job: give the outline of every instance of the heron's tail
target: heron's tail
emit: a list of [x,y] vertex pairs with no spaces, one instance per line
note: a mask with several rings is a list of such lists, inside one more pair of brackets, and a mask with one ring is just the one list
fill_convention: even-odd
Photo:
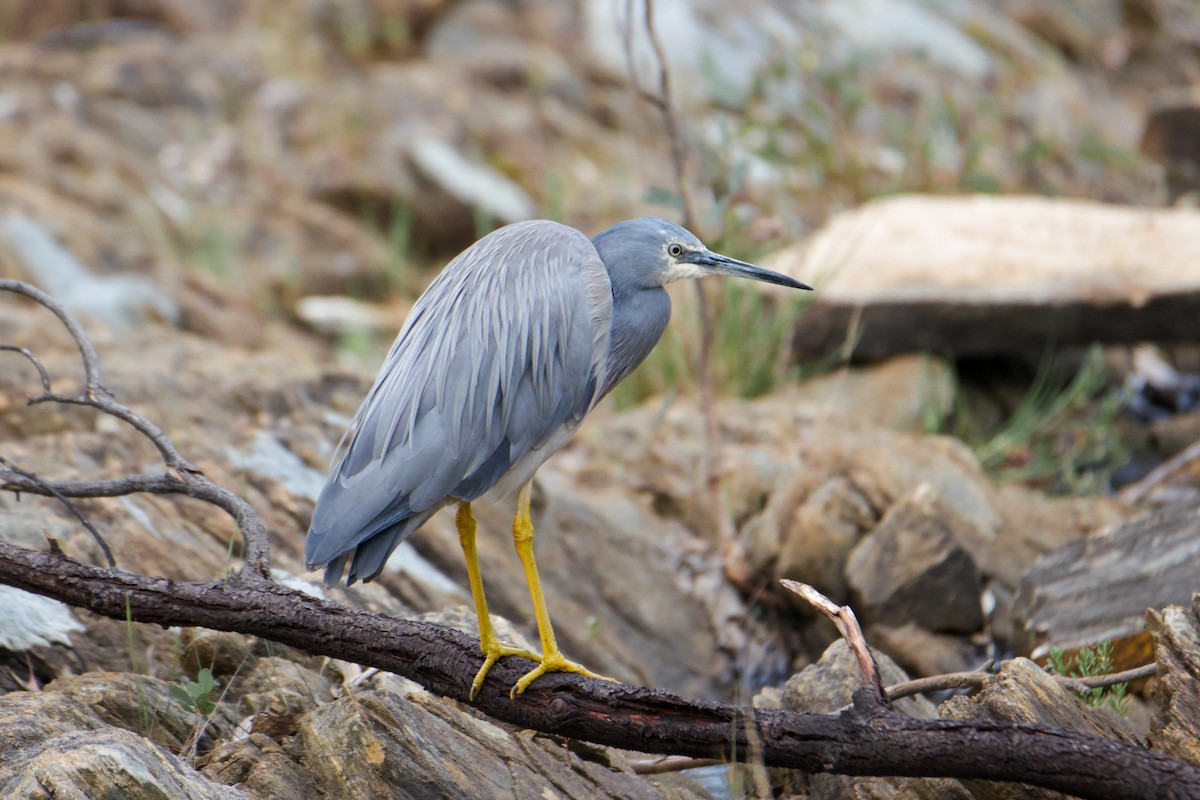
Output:
[[382,571],[392,551],[404,540],[428,520],[437,508],[418,514],[412,514],[364,536],[355,536],[347,548],[330,556],[326,556],[321,552],[326,549],[321,546],[324,537],[310,529],[306,558],[306,566],[312,570],[326,563],[323,582],[329,586],[339,585],[344,579],[347,586],[359,580],[370,581]]

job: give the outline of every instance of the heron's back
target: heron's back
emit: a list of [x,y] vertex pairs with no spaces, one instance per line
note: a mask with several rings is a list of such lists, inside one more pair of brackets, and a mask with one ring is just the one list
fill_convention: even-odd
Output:
[[307,565],[328,564],[326,582],[337,582],[350,561],[348,581],[375,577],[396,545],[448,501],[474,500],[489,490],[517,463],[534,468],[567,440],[559,431],[576,427],[605,388],[613,307],[608,275],[591,242],[576,230],[553,222],[539,221],[514,224],[486,236],[451,262],[415,304],[348,433],[348,442],[317,501],[306,545]]

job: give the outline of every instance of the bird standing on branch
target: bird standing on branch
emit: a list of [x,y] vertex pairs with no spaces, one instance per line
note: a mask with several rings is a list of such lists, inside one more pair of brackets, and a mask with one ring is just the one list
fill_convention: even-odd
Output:
[[[379,574],[391,552],[442,507],[457,503],[456,521],[477,614],[484,662],[472,683],[473,698],[495,661],[514,654],[539,663],[510,690],[514,698],[545,672],[566,671],[602,678],[564,657],[556,644],[533,554],[529,488],[537,468],[566,444],[594,405],[643,361],[658,341],[670,318],[671,302],[663,286],[676,280],[717,274],[754,279],[798,289],[812,288],[783,275],[709,251],[690,231],[663,219],[645,218],[617,223],[591,240],[573,228],[549,221],[518,222],[487,235],[454,259],[417,300],[347,435],[348,441],[316,504],[305,547],[308,568],[326,565],[325,583],[368,581]],[[476,525],[470,504],[488,492],[517,497],[513,536],[532,596],[542,654],[500,643],[488,615],[475,543]]]

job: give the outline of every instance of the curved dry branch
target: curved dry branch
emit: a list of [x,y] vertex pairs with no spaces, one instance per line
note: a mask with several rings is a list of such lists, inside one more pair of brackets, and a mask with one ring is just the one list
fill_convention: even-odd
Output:
[[10,279],[0,279],[0,290],[24,296],[40,304],[56,315],[74,339],[82,358],[85,380],[83,392],[75,395],[54,392],[47,372],[39,359],[25,348],[5,346],[4,350],[21,353],[37,367],[43,388],[42,394],[29,398],[29,404],[49,402],[87,406],[125,422],[152,442],[161,455],[167,469],[164,476],[137,476],[111,481],[80,482],[72,481],[45,481],[29,473],[0,465],[0,489],[56,497],[114,496],[142,492],[183,494],[212,504],[224,510],[234,518],[244,542],[242,573],[269,579],[269,544],[266,530],[256,512],[237,495],[207,479],[200,470],[183,458],[162,430],[152,422],[116,400],[104,385],[97,354],[82,326],[69,311],[48,294],[30,284]]
[[[85,384],[89,392],[95,387],[102,387],[98,356],[82,326],[64,307],[42,290],[28,283],[11,279],[0,279],[0,290],[24,296],[44,306],[57,316],[74,340],[80,351],[85,373]],[[40,369],[47,392],[49,394],[48,379],[44,370]]]
[[49,375],[41,360],[31,351],[27,348],[13,345],[0,345],[0,351],[7,352],[14,352],[23,355],[35,368],[39,374],[43,389],[43,394],[50,394],[52,390]]
[[56,499],[62,504],[91,535],[103,552],[107,565],[111,568],[116,568],[116,563],[110,547],[99,532],[68,497],[45,481],[33,474],[16,466],[0,455],[0,467],[11,472],[31,486],[33,491],[43,493]]
[[1091,689],[1103,688],[1122,683],[1128,683],[1152,677],[1157,674],[1158,666],[1155,662],[1115,673],[1074,678],[1062,676],[1054,676],[1068,688],[1074,691],[1085,692]]
[[967,689],[976,690],[982,688],[989,678],[994,677],[994,673],[983,670],[976,670],[943,674],[910,680],[886,688],[887,698],[892,701],[915,695],[933,692]]

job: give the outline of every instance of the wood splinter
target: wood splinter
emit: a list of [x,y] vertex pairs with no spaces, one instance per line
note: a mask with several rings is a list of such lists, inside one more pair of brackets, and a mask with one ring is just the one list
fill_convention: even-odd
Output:
[[883,686],[878,666],[869,648],[853,610],[848,606],[836,604],[811,585],[783,578],[780,582],[784,588],[802,598],[833,622],[850,649],[857,659],[864,684],[870,691],[870,697],[876,705],[886,708],[891,706]]

